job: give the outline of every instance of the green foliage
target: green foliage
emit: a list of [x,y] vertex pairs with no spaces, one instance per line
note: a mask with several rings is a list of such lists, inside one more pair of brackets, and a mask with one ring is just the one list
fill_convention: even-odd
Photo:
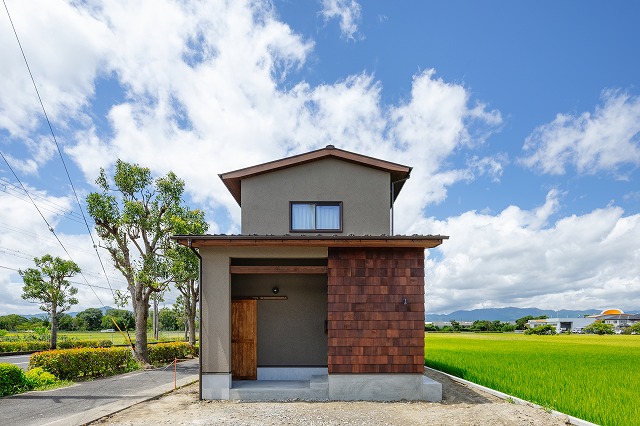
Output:
[[63,331],[70,331],[74,330],[74,322],[73,317],[67,314],[63,313],[58,315],[58,330]]
[[186,342],[172,342],[170,343],[159,343],[149,347],[149,359],[152,364],[156,365],[163,364],[174,361],[174,359],[183,359],[195,356],[196,352],[195,346],[193,346]]
[[174,310],[166,307],[159,310],[159,326],[160,330],[171,331],[175,331],[180,329],[180,320]]
[[52,374],[43,370],[40,366],[35,368],[27,371],[25,375],[26,380],[28,387],[32,389],[46,387],[55,384],[60,381]]
[[150,295],[163,291],[171,280],[170,266],[164,252],[175,244],[170,238],[182,221],[190,222],[192,216],[191,211],[182,205],[181,199],[184,189],[184,183],[172,172],[156,179],[152,178],[150,170],[135,164],[131,164],[118,160],[116,164],[112,183],[108,178],[103,168],[96,182],[103,192],[89,194],[87,198],[88,212],[94,220],[97,232],[110,254],[115,267],[122,273],[127,282],[128,294],[119,294],[119,304],[130,300],[133,306],[136,332],[136,358],[147,362],[147,331],[146,326]]
[[110,309],[106,311],[106,315],[102,317],[101,324],[102,329],[117,329],[113,322],[114,319],[117,324],[121,331],[129,330],[133,330],[135,327],[135,322],[133,314],[131,311],[120,309]]
[[40,367],[47,371],[64,380],[88,379],[89,378],[109,376],[135,370],[137,365],[129,348],[115,347],[117,348],[87,348],[56,350],[46,351],[33,354],[30,361],[29,368]]
[[20,352],[39,351],[49,349],[49,343],[45,341],[8,341],[4,342],[0,342],[0,352]]
[[20,325],[28,322],[27,318],[16,314],[9,314],[11,315],[0,316],[0,329],[5,329],[10,331],[14,331],[18,330]]
[[608,324],[601,321],[602,320],[598,320],[594,322],[583,328],[584,333],[603,335],[608,334],[615,334],[614,327],[612,324]]
[[556,329],[553,325],[549,324],[545,325],[526,329],[524,333],[526,335],[553,335],[557,334]]
[[33,303],[40,303],[40,309],[48,313],[51,319],[51,348],[55,348],[57,342],[58,318],[61,313],[70,309],[72,305],[78,304],[78,300],[74,297],[78,290],[65,280],[80,272],[80,268],[73,261],[69,261],[47,254],[39,258],[33,258],[36,267],[18,271],[24,282],[22,298]]
[[433,324],[425,324],[424,329],[424,331],[429,332],[435,332],[440,331],[439,327]]
[[76,315],[76,319],[83,321],[85,325],[84,329],[91,331],[101,330],[102,326],[102,322],[103,314],[101,310],[97,308],[89,308],[81,312]]
[[638,322],[631,326],[626,328],[625,333],[626,334],[640,334],[640,322]]
[[22,369],[15,365],[7,363],[0,363],[0,397],[21,392],[28,388],[28,384]]
[[527,327],[527,323],[529,320],[540,319],[545,319],[549,318],[545,315],[534,317],[530,315],[523,317],[516,320],[516,330],[525,330]]
[[107,339],[99,340],[75,340],[67,339],[69,340],[64,340],[59,343],[58,347],[61,349],[84,348],[107,348],[112,346],[112,341]]
[[622,426],[635,425],[640,417],[640,364],[637,357],[640,352],[640,336],[629,336],[559,335],[552,339],[541,336],[516,334],[454,334],[430,333],[425,335],[425,357],[426,365],[482,385],[597,424]]

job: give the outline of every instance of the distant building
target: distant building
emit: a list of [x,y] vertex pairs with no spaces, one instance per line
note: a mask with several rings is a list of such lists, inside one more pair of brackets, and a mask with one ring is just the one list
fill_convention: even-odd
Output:
[[530,328],[534,328],[546,325],[553,325],[558,333],[566,332],[570,331],[574,333],[581,333],[583,328],[599,320],[607,324],[613,325],[615,331],[620,332],[640,321],[640,314],[625,314],[621,309],[607,309],[598,314],[589,316],[582,318],[553,318],[529,320],[526,325]]
[[551,325],[555,327],[557,333],[569,332],[577,333],[581,333],[584,327],[588,326],[596,320],[592,318],[589,317],[585,318],[557,318],[537,319],[529,320],[527,323],[527,327],[534,328],[547,325]]
[[611,324],[616,331],[624,331],[624,329],[633,325],[636,323],[640,322],[640,314],[625,314],[622,310],[618,309],[607,309],[598,314],[587,317],[595,320],[599,320],[607,324]]

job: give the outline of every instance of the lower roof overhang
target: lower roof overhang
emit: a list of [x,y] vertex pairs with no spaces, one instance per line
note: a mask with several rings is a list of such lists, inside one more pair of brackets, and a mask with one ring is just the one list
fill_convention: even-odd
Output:
[[439,235],[418,235],[406,236],[402,235],[390,236],[383,235],[379,236],[329,235],[209,235],[174,235],[172,238],[184,246],[197,248],[212,247],[266,247],[270,246],[291,247],[393,247],[416,248],[433,248],[439,246],[449,236]]

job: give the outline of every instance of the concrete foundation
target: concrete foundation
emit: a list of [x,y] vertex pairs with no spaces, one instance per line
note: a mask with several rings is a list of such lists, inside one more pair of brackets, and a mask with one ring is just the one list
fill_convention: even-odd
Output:
[[437,402],[442,400],[442,385],[435,381],[421,374],[378,374],[374,375],[362,374],[340,375],[329,375],[323,374],[311,376],[309,380],[241,380],[232,381],[230,375],[217,375],[210,374],[202,376],[203,399],[210,400],[267,401],[283,401],[295,399],[314,401],[339,400],[346,401],[354,400],[379,401],[419,400]]
[[204,400],[227,400],[231,397],[229,392],[232,384],[231,374],[223,374],[202,374],[201,378],[202,384],[202,393],[201,398]]
[[402,400],[416,400],[439,401],[443,398],[441,384],[434,381],[421,374],[351,374],[339,375],[333,374],[328,376],[329,400],[336,400],[397,401]]

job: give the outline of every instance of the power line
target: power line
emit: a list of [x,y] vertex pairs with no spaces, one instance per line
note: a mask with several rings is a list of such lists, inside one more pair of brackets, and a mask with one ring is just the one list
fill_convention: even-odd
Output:
[[[46,205],[51,208],[46,210],[62,215],[67,216],[73,216],[77,221],[82,219],[82,216],[76,212],[39,195],[30,192],[30,195],[41,203]],[[25,200],[24,196],[20,195],[22,194],[21,188],[13,183],[1,177],[0,178],[0,182],[4,188],[0,187],[0,191],[4,192],[11,196],[18,198],[22,200]],[[10,192],[12,190],[21,191],[17,194]]]
[[[34,78],[27,60],[26,56],[7,6],[5,0],[3,0],[4,5],[16,39],[21,52],[30,77],[47,123],[54,142],[70,184],[75,198],[85,223],[88,232],[91,238],[95,252],[98,258],[109,286],[111,288],[112,296],[116,299],[115,293],[107,276],[106,270],[100,256],[94,239],[87,220],[81,205],[66,164],[52,126],[40,95]],[[14,175],[19,182],[23,189],[25,188],[14,173]],[[49,227],[53,233],[53,228]]]

